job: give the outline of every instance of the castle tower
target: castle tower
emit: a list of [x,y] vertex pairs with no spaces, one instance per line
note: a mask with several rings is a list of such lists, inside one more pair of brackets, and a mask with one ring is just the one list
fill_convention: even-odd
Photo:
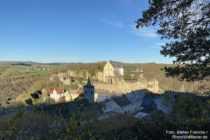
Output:
[[144,72],[142,68],[142,67],[141,65],[140,76],[139,74],[139,79],[142,80],[144,79]]
[[142,67],[142,65],[140,70],[138,66],[136,69],[137,70],[131,71],[131,76],[132,80],[138,81],[139,80],[143,80],[144,78],[144,73]]
[[90,78],[88,77],[87,83],[84,87],[83,92],[85,97],[88,101],[90,103],[94,103],[94,86],[92,85],[91,84]]

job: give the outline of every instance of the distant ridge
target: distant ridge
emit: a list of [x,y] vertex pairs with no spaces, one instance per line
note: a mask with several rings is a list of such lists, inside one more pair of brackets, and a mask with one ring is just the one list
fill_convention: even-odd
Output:
[[105,62],[110,61],[124,65],[128,65],[130,64],[134,65],[143,64],[166,64],[167,66],[167,63],[163,63],[149,62],[142,62],[137,63],[135,62],[133,63],[131,62],[132,63],[119,61],[110,60],[106,60],[108,61],[104,61],[90,62],[48,62],[50,63],[45,62],[41,62],[25,61],[0,61],[0,64],[4,64],[19,65],[32,65],[36,64],[45,65],[45,64],[50,65],[55,65],[70,64],[92,64],[103,63],[107,63]]
[[0,61],[0,64],[5,64],[18,65],[29,65],[38,64],[42,64],[40,63],[29,61]]

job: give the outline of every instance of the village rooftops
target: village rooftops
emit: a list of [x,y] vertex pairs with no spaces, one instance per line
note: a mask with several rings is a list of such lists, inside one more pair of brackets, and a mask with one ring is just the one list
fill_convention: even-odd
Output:
[[80,87],[76,90],[76,94],[82,94],[83,93],[83,89],[84,88]]
[[52,94],[54,90],[58,93],[56,94],[62,94],[63,92],[62,88],[58,87],[54,88],[51,88],[48,90],[47,91],[48,94]]
[[147,92],[146,93],[144,89],[140,89],[142,90],[131,91],[133,92],[126,94],[126,97],[133,103],[134,103],[140,100],[143,100],[144,97]]
[[121,107],[123,107],[134,103],[145,99],[145,94],[147,98],[152,96],[154,94],[150,94],[152,93],[148,90],[146,89],[142,89],[140,90],[134,91],[130,93],[122,95],[123,96],[116,96],[111,98],[111,100],[112,100],[116,103]]
[[118,97],[113,97],[112,100],[114,100],[118,105],[122,107],[125,106],[126,106],[132,103],[132,102],[127,99],[125,95]]

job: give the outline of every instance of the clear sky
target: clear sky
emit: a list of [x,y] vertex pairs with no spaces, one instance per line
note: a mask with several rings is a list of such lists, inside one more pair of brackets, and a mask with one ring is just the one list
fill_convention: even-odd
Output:
[[160,56],[160,45],[164,43],[155,32],[154,28],[150,27],[146,29],[138,30],[135,29],[135,21],[140,15],[142,10],[147,9],[147,0],[0,0],[0,61],[25,61],[48,62],[91,62],[113,60],[127,62],[147,62],[170,63],[171,59]]

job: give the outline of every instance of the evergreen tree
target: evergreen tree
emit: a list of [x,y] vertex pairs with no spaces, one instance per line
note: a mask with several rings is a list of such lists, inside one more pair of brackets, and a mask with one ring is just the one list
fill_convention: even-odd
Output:
[[161,54],[165,56],[173,57],[175,58],[174,63],[179,64],[174,67],[166,67],[165,70],[167,76],[171,76],[173,77],[178,76],[181,80],[185,79],[191,81],[203,79],[210,75],[210,23],[210,0],[149,0],[149,8],[142,12],[142,16],[137,21],[137,28],[143,27],[147,27],[151,25],[156,26],[160,26],[156,33],[160,34],[162,39],[169,40],[166,44],[162,46]]

